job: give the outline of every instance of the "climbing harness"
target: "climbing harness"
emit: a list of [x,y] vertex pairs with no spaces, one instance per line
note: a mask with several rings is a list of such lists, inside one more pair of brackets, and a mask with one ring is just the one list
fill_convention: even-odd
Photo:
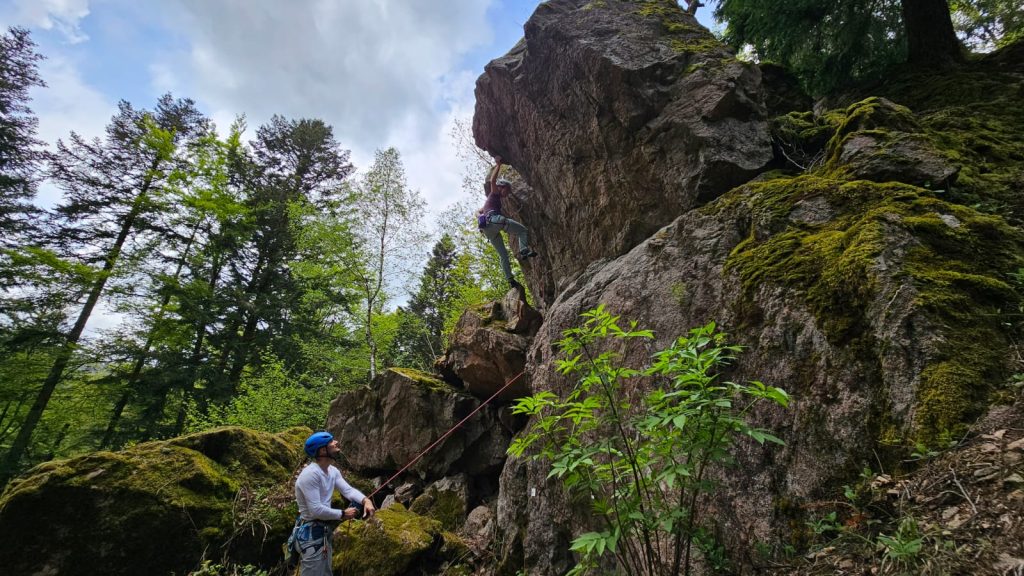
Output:
[[524,374],[524,370],[509,380],[499,389],[486,400],[477,407],[468,415],[428,446],[421,451],[404,466],[384,482],[367,497],[372,500],[373,496],[383,489],[426,454],[454,432],[485,406],[499,395]]

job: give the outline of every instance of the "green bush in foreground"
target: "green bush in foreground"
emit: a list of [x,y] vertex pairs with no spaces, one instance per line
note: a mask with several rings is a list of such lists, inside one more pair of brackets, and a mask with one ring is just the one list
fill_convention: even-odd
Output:
[[[782,440],[744,421],[752,406],[765,400],[787,407],[789,396],[781,389],[754,382],[743,384],[719,381],[718,372],[740,349],[728,344],[713,322],[690,331],[689,335],[680,337],[667,349],[655,354],[651,366],[641,369],[620,366],[615,352],[597,350],[603,340],[653,339],[651,331],[637,329],[634,321],[626,331],[618,325],[618,319],[600,306],[583,314],[583,326],[565,331],[558,346],[565,358],[557,363],[560,373],[580,376],[564,399],[548,391],[518,400],[514,411],[535,417],[529,429],[513,441],[508,453],[519,458],[532,446],[530,458],[551,462],[550,476],[559,477],[572,496],[590,501],[603,526],[601,530],[581,534],[570,545],[581,559],[570,575],[584,574],[599,567],[608,554],[629,574],[644,575],[691,573],[691,551],[695,544],[712,565],[725,565],[719,546],[711,538],[703,501],[715,488],[708,476],[709,467],[731,463],[729,448],[742,437],[782,444]],[[649,392],[636,406],[624,392],[626,383],[642,377]]]

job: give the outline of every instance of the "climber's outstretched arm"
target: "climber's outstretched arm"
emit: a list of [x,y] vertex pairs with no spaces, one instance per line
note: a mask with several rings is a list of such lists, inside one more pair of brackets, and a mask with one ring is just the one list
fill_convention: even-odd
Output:
[[488,191],[494,191],[498,177],[500,170],[503,165],[501,156],[494,156],[496,163],[490,172],[488,178]]

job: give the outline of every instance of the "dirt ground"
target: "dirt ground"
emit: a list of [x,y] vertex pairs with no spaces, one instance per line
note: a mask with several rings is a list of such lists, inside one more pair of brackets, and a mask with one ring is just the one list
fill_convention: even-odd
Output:
[[945,451],[920,455],[922,465],[901,478],[883,474],[864,479],[867,487],[862,496],[852,495],[848,502],[839,502],[810,526],[816,544],[811,552],[784,562],[777,562],[764,574],[777,575],[925,575],[1024,576],[1024,400],[1019,393],[1015,404],[994,407],[961,442]]

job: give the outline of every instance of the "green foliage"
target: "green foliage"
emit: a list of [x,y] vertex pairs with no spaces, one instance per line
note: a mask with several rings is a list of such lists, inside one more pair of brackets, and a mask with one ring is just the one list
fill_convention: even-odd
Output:
[[357,253],[361,262],[355,282],[360,294],[360,316],[358,321],[363,333],[369,357],[369,374],[372,379],[377,373],[379,351],[386,349],[374,330],[374,317],[382,313],[388,298],[404,287],[410,274],[409,266],[414,259],[423,235],[420,225],[424,202],[418,192],[408,186],[399,152],[394,147],[376,151],[374,163],[361,180],[349,187],[356,218],[355,230],[359,248]]
[[[766,430],[747,423],[751,408],[764,400],[785,407],[790,400],[783,390],[757,382],[741,384],[720,380],[719,372],[738,352],[712,322],[676,339],[669,348],[655,354],[652,364],[641,369],[620,365],[612,346],[654,338],[650,331],[637,329],[635,321],[625,328],[601,306],[584,313],[582,326],[567,330],[558,346],[564,358],[557,362],[559,372],[579,378],[563,398],[546,391],[518,400],[513,412],[535,417],[530,427],[513,441],[508,452],[517,458],[534,451],[529,457],[550,462],[549,477],[558,477],[573,496],[590,503],[602,528],[579,535],[570,547],[580,555],[580,563],[571,573],[580,575],[598,567],[602,556],[612,554],[622,568],[632,574],[679,573],[681,565],[688,575],[691,567],[691,548],[697,545],[707,560],[724,566],[721,548],[712,540],[713,520],[703,515],[709,495],[715,490],[709,470],[731,464],[730,448],[742,438],[782,445],[782,441]],[[634,403],[625,391],[635,389],[641,379],[649,391],[640,403]]]
[[188,576],[269,576],[269,572],[262,570],[255,566],[230,564],[224,565],[218,563],[214,563],[205,559],[199,569],[193,572],[189,572]]
[[414,367],[423,370],[430,370],[435,359],[442,354],[447,344],[446,326],[451,318],[455,318],[462,313],[462,296],[473,281],[465,260],[461,257],[451,236],[445,233],[434,246],[431,256],[420,275],[420,285],[407,306],[398,309],[399,327],[390,351],[389,360],[395,365]]
[[39,211],[31,203],[36,191],[42,157],[41,143],[35,138],[38,122],[28,105],[30,100],[29,92],[33,87],[45,85],[38,74],[38,63],[43,57],[36,52],[36,46],[25,28],[12,27],[0,36],[0,248],[18,247],[34,229],[32,218]]
[[1024,12],[1019,1],[1015,0],[949,0],[950,8],[953,14],[953,23],[958,34],[969,47],[982,52],[1008,45],[1024,37]]
[[909,569],[915,564],[924,543],[924,538],[920,533],[916,521],[908,516],[901,521],[896,532],[890,536],[879,534],[877,540],[884,550],[883,565],[890,564],[900,569]]
[[778,62],[797,75],[811,92],[818,94],[826,93],[841,84],[876,78],[886,69],[906,59],[906,39],[901,17],[899,0],[842,0],[831,2],[816,0],[795,0],[787,2],[781,11],[776,5],[756,0],[721,0],[715,12],[716,17],[726,22],[724,40],[737,48],[750,44],[761,59]]
[[314,429],[320,428],[326,416],[328,405],[333,396],[328,390],[305,387],[287,372],[282,361],[271,356],[265,356],[257,368],[248,368],[242,377],[239,392],[224,405],[214,404],[209,406],[206,411],[200,411],[193,401],[188,414],[186,431],[199,431],[226,425],[240,426],[251,429],[275,433],[296,426],[304,426]]

